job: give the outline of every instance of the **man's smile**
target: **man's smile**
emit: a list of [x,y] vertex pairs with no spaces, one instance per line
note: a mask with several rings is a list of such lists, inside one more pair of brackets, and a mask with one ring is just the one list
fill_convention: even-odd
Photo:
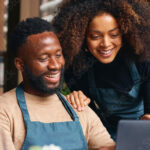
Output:
[[56,73],[52,73],[44,75],[44,79],[49,82],[54,83],[59,82],[61,74],[61,71],[60,71]]

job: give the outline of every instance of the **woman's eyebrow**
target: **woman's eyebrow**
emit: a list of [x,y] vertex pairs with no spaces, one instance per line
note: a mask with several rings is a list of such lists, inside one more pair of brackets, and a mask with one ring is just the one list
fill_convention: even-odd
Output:
[[[93,29],[91,30],[90,31],[90,32],[101,33],[101,31]],[[107,32],[110,32],[114,31],[120,28],[118,27],[116,27],[112,29]]]
[[110,30],[109,32],[115,31],[115,30],[119,29],[119,27],[115,27],[115,28]]

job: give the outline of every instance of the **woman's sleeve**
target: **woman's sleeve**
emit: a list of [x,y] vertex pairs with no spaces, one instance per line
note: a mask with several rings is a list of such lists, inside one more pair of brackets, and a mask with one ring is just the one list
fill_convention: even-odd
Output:
[[141,75],[141,77],[143,81],[143,83],[141,87],[141,91],[142,97],[144,101],[144,114],[150,114],[150,62],[145,62],[147,63],[142,63],[137,66],[139,66],[138,68]]
[[143,95],[144,103],[144,114],[150,114],[150,81],[146,81],[148,82],[144,83],[142,91]]

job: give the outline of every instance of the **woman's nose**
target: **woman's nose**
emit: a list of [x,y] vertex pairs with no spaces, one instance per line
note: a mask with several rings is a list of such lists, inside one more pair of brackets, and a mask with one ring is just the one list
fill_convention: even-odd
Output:
[[103,40],[102,40],[100,45],[104,47],[109,47],[111,42],[111,40],[108,36],[104,36]]

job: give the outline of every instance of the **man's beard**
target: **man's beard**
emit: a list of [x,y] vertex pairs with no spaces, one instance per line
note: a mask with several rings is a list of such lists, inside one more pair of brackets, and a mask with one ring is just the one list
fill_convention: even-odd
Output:
[[48,87],[45,82],[43,78],[43,76],[46,74],[40,74],[42,75],[38,76],[33,75],[31,71],[26,67],[24,67],[24,70],[26,74],[26,76],[28,79],[32,87],[33,88],[39,91],[40,92],[44,93],[45,94],[50,94],[50,95],[54,94],[59,91],[60,91],[62,87],[63,77],[64,70],[62,67],[61,72],[59,83],[56,87],[52,88]]

